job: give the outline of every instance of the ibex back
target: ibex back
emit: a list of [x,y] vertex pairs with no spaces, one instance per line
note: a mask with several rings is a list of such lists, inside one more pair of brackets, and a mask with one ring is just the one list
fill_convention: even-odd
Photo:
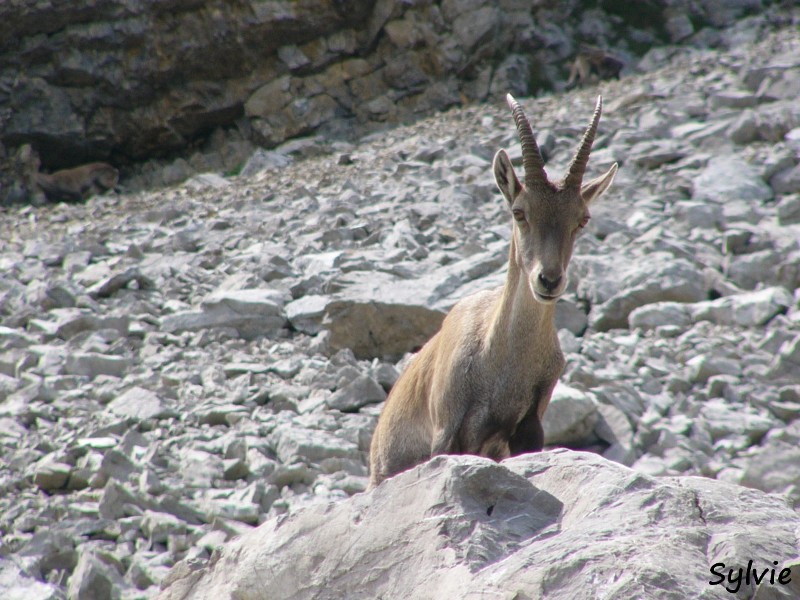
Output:
[[108,163],[96,162],[69,169],[60,170],[52,174],[36,173],[35,181],[50,201],[78,201],[86,199],[90,195],[101,193],[116,186],[118,182],[119,171]]
[[563,180],[551,181],[544,170],[544,162],[529,123],[520,105],[509,94],[507,98],[521,142],[525,176],[524,185],[520,182],[504,149],[497,152],[492,165],[496,182],[506,200],[513,219],[507,278],[504,287],[471,295],[456,304],[445,319],[440,330],[416,355],[390,392],[373,437],[370,454],[370,487],[437,454],[476,454],[498,460],[514,455],[541,450],[545,439],[541,422],[564,362],[554,322],[556,302],[566,289],[566,273],[578,232],[589,222],[588,205],[610,186],[617,171],[616,163],[602,176],[583,184],[583,178],[600,118],[602,100],[598,98],[593,118]]

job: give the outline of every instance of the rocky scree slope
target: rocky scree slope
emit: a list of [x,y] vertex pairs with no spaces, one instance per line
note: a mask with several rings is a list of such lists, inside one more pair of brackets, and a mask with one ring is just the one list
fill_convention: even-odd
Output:
[[[168,190],[96,197],[83,204],[4,209],[0,223],[0,508],[0,585],[31,598],[150,598],[176,561],[209,558],[214,548],[266,520],[359,493],[366,486],[366,452],[381,403],[399,373],[398,361],[435,331],[446,309],[465,294],[502,282],[511,220],[491,178],[491,156],[502,146],[519,162],[519,146],[508,110],[499,98],[484,105],[455,110],[348,144],[315,138],[255,156],[240,178],[207,173]],[[592,222],[576,245],[569,296],[559,306],[560,338],[569,362],[544,424],[549,444],[593,451],[648,476],[698,475],[781,494],[795,507],[800,499],[800,170],[798,156],[800,141],[800,44],[794,27],[772,31],[746,25],[730,33],[742,41],[733,51],[661,49],[644,57],[651,72],[576,93],[522,100],[554,174],[564,169],[600,91],[607,103],[589,170],[596,174],[616,159],[622,166],[613,188],[593,210]]]

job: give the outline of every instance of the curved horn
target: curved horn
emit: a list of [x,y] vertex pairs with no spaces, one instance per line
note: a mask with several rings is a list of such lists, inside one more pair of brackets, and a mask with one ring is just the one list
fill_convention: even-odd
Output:
[[580,145],[569,167],[568,173],[565,179],[565,187],[571,187],[580,188],[588,162],[592,146],[597,130],[602,110],[602,96],[598,96],[592,120],[585,132]]
[[548,181],[544,168],[544,162],[532,131],[531,126],[521,107],[510,93],[506,97],[508,104],[512,111],[521,143],[522,149],[523,164],[525,172],[525,183],[528,188],[538,183]]

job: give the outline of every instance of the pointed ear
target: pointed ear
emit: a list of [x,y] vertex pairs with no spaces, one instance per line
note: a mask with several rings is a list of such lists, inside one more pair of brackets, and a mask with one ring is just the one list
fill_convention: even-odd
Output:
[[493,169],[496,181],[498,187],[509,204],[512,204],[517,195],[521,192],[522,186],[517,177],[507,153],[503,150],[499,150],[494,157],[493,165]]
[[618,169],[618,164],[614,163],[606,173],[582,185],[581,192],[584,201],[588,204],[597,198],[608,189],[613,181]]

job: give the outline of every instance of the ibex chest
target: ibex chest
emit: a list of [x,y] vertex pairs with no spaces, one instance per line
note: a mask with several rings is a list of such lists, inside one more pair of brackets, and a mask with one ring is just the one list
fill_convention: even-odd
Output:
[[480,373],[475,373],[476,379],[472,379],[470,387],[473,391],[461,428],[460,437],[462,451],[481,453],[479,449],[485,445],[487,439],[495,439],[500,443],[506,443],[526,416],[543,414],[553,389],[564,367],[564,359],[559,347],[555,345],[548,351],[543,351],[510,369],[494,371],[487,369]]

